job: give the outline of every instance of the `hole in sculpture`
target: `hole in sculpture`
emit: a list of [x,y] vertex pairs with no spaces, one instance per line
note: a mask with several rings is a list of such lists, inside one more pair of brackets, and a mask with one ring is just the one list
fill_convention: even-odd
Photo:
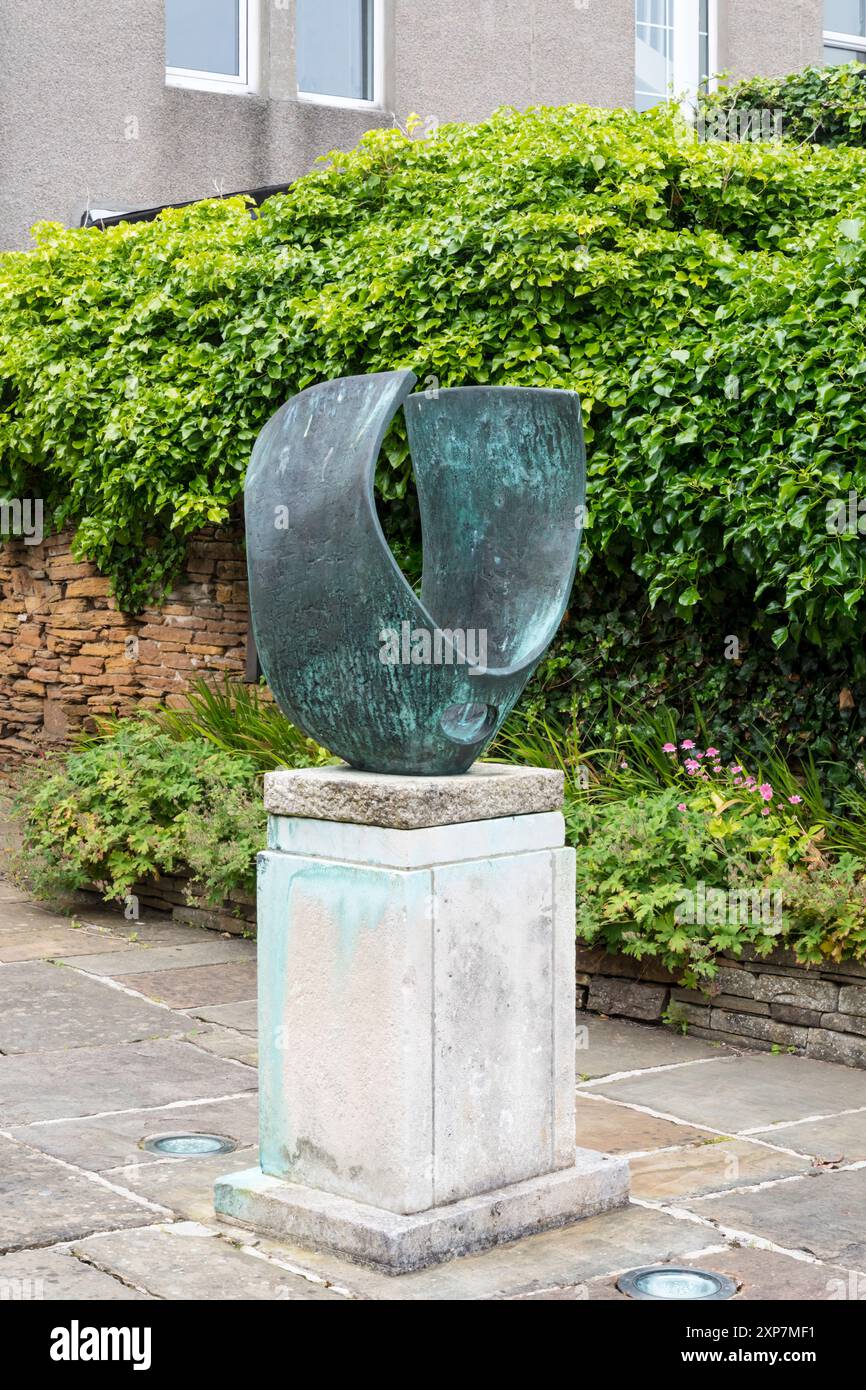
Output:
[[414,472],[410,458],[405,482],[399,478],[395,488],[395,466],[391,458],[398,456],[400,448],[407,449],[401,411],[392,423],[379,454],[375,474],[374,499],[380,526],[393,558],[416,595],[420,594],[423,562],[419,505]]
[[472,744],[488,736],[496,724],[498,712],[495,706],[479,703],[452,704],[445,710],[440,719],[440,727],[445,735],[455,742],[462,744]]

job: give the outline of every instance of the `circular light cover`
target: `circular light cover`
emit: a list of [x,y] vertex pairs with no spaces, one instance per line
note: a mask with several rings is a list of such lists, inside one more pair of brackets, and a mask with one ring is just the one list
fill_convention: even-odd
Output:
[[223,1136],[199,1133],[188,1133],[159,1136],[142,1141],[142,1147],[149,1152],[178,1157],[198,1157],[233,1152],[237,1146],[234,1141]]
[[630,1271],[617,1280],[617,1288],[631,1298],[643,1300],[727,1300],[736,1293],[737,1285],[724,1275],[696,1269],[662,1265],[642,1268]]

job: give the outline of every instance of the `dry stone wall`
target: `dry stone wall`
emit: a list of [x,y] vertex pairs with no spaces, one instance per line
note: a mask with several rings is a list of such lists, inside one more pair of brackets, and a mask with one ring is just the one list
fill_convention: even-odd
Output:
[[239,674],[244,671],[248,625],[246,570],[239,530],[204,530],[191,538],[184,574],[163,605],[148,608],[135,618],[120,612],[109,594],[109,581],[88,563],[75,562],[71,554],[71,534],[59,534],[32,546],[19,539],[0,545],[0,768],[7,768],[26,755],[63,743],[73,731],[88,726],[95,716],[128,711],[143,703],[178,702],[190,681],[200,675],[227,671]]

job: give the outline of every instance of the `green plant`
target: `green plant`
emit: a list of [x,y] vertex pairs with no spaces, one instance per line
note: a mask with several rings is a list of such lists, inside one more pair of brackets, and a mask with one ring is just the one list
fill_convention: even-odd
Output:
[[[248,887],[253,883],[254,855],[264,840],[264,815],[256,789],[256,764],[249,758],[223,752],[204,740],[191,738],[179,743],[140,720],[126,719],[101,738],[34,765],[25,776],[15,801],[15,813],[21,822],[23,845],[16,864],[18,874],[38,896],[50,898],[98,883],[106,897],[123,899],[139,880],[192,866],[211,900],[219,900],[234,887]],[[205,821],[215,829],[206,834]]]
[[180,741],[196,738],[206,739],[225,752],[242,754],[252,759],[262,771],[285,767],[317,766],[334,759],[289,721],[262,688],[241,682],[226,675],[221,682],[215,683],[202,679],[193,682],[180,707],[143,711],[141,716],[170,738]]
[[[292,393],[330,376],[407,367],[446,386],[474,382],[573,388],[583,397],[589,451],[589,523],[569,619],[528,696],[559,717],[577,694],[582,718],[603,717],[609,695],[687,710],[696,686],[721,732],[767,725],[769,745],[810,746],[850,767],[866,714],[861,633],[866,606],[866,553],[857,538],[827,530],[828,507],[853,490],[866,497],[863,288],[866,281],[866,150],[780,143],[725,145],[693,141],[671,108],[642,113],[566,108],[499,112],[479,126],[444,126],[429,140],[378,130],[265,204],[254,221],[241,199],[219,200],[104,232],[41,226],[35,250],[0,259],[0,489],[43,496],[53,523],[77,526],[76,547],[111,575],[120,604],[135,611],[176,574],[187,533],[232,516],[253,439],[270,414]],[[417,578],[420,538],[405,434],[398,420],[385,442],[377,478],[383,522],[402,564]],[[739,634],[741,654],[725,660],[725,634]],[[840,690],[851,686],[855,709],[839,711]]]
[[782,138],[797,143],[845,146],[866,144],[866,70],[860,62],[846,64],[812,67],[778,78],[757,77],[722,85],[718,91],[703,96],[700,101],[701,114],[708,118],[719,112],[767,111],[782,116]]
[[689,1027],[689,1022],[682,1005],[673,1000],[661,1016],[662,1023],[684,1036],[688,1035]]

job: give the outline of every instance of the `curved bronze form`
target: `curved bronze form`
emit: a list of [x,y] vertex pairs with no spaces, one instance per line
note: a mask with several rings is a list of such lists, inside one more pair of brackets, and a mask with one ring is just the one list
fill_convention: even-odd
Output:
[[[464,387],[409,395],[417,378],[409,370],[334,380],[302,391],[274,414],[256,441],[245,489],[251,611],[262,668],[282,711],[305,732],[357,769],[400,774],[457,774],[467,770],[503,723],[558,628],[567,603],[577,564],[585,493],[585,457],[579,399],[573,392],[511,387]],[[404,407],[421,511],[424,565],[420,599],[402,575],[382,533],[374,498],[374,472],[383,437],[399,405]]]

